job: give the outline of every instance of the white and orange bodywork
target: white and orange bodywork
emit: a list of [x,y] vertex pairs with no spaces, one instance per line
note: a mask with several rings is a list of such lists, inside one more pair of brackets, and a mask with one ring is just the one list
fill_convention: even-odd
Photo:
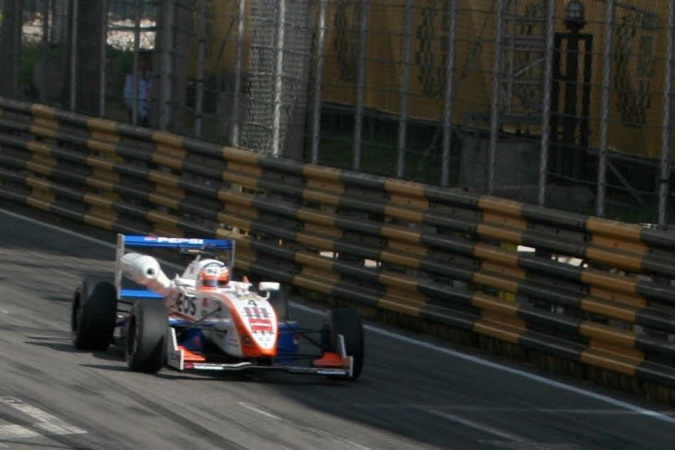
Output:
[[[241,370],[255,366],[259,360],[272,360],[277,356],[280,324],[274,308],[266,298],[251,291],[252,284],[244,281],[232,281],[224,288],[201,288],[197,286],[197,276],[203,268],[211,264],[224,264],[215,259],[198,259],[190,263],[181,276],[170,279],[165,275],[156,259],[151,256],[135,253],[124,253],[119,260],[121,272],[126,277],[160,295],[163,300],[147,300],[164,302],[168,316],[166,347],[167,365],[179,370],[195,369],[210,370]],[[285,367],[288,371],[300,373],[314,373],[328,375],[350,375],[354,361],[343,350],[338,353],[328,353],[316,363],[316,367]],[[226,355],[237,360],[232,362],[208,362],[205,356],[182,345],[176,330],[193,328],[199,328],[202,336]]]
[[192,324],[199,322],[207,339],[230,356],[241,358],[276,357],[276,344],[278,329],[278,321],[274,309],[265,298],[250,292],[251,284],[232,280],[226,288],[200,288],[195,285],[196,277],[203,267],[213,264],[223,264],[219,260],[207,259],[192,262],[181,277],[175,277],[172,281],[164,274],[155,258],[137,253],[127,253],[122,258],[122,272],[137,283],[144,285],[163,296],[169,319],[176,318]]

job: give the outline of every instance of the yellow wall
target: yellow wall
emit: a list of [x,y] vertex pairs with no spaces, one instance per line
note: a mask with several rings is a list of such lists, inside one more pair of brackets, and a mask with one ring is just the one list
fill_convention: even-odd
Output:
[[[654,157],[661,153],[662,90],[666,31],[667,0],[623,0],[615,15],[610,112],[609,147],[622,152]],[[462,122],[468,113],[488,115],[490,109],[497,2],[493,0],[459,0],[456,54],[454,123]],[[412,57],[409,94],[409,114],[414,118],[433,121],[441,120],[443,112],[444,71],[447,0],[415,0]],[[370,1],[365,92],[365,107],[396,114],[400,111],[400,88],[405,26],[405,0]],[[333,0],[328,4],[324,70],[324,100],[331,103],[354,104],[359,45],[359,1]],[[234,67],[238,0],[212,0],[210,7],[210,70],[229,71]],[[581,32],[593,35],[594,47],[591,100],[591,146],[599,145],[606,1],[585,0],[588,24]],[[525,102],[539,94],[537,90],[522,89],[508,99],[515,113],[533,112]],[[541,0],[512,0],[520,16],[541,16]],[[508,33],[522,35],[543,33],[544,24],[533,20],[529,26],[521,26]],[[564,32],[563,18],[565,1],[559,0],[556,15],[556,32]],[[531,55],[520,54],[518,64],[525,68],[542,56],[534,51]],[[249,42],[252,25],[250,14],[253,1],[247,3],[246,46]],[[540,69],[533,63],[532,76],[541,77]],[[249,56],[246,48],[242,56]],[[538,132],[536,125],[530,131]]]

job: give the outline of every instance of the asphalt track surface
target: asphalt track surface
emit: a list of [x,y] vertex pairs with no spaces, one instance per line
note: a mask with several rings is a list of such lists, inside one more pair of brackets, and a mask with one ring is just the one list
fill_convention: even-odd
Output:
[[[163,369],[157,376],[129,372],[120,353],[114,349],[93,353],[74,350],[69,337],[70,302],[73,290],[83,275],[112,272],[114,236],[31,214],[33,219],[16,214],[16,207],[0,202],[0,343],[2,350],[0,366],[0,449],[374,449],[511,449],[520,450],[675,449],[675,412],[659,405],[566,378],[555,378],[529,367],[494,358],[471,349],[457,348],[436,340],[371,324],[366,325],[366,361],[362,377],[355,383],[292,375],[194,375]],[[321,307],[296,299],[290,313],[304,323],[319,323]]]

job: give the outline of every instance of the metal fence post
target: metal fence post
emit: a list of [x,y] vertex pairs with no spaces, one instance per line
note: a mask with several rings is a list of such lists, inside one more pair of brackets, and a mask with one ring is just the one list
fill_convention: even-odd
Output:
[[353,158],[352,169],[359,172],[361,168],[362,152],[363,143],[362,141],[364,114],[364,104],[366,73],[366,61],[368,45],[367,41],[368,35],[368,22],[369,6],[370,0],[362,0],[361,3],[359,25],[359,49],[357,69],[356,84],[355,122],[354,127]]
[[605,44],[603,52],[603,77],[601,103],[600,138],[600,144],[598,164],[597,190],[596,207],[596,215],[602,217],[605,215],[606,181],[607,175],[608,154],[609,112],[609,104],[611,84],[611,62],[613,39],[613,26],[615,10],[615,0],[607,0],[606,12],[605,35]]
[[319,0],[319,10],[317,36],[316,47],[317,51],[316,55],[316,71],[314,85],[312,114],[311,143],[311,162],[318,165],[319,159],[320,133],[322,99],[323,77],[323,69],[325,56],[324,51],[326,28],[326,0]]
[[445,188],[449,187],[450,169],[450,160],[452,137],[452,126],[453,112],[455,59],[457,28],[458,0],[451,0],[449,8],[448,19],[448,37],[447,48],[446,77],[444,97],[443,130],[442,151],[441,186]]
[[198,24],[197,29],[198,36],[197,40],[198,44],[195,86],[195,107],[194,130],[194,137],[198,139],[202,137],[202,126],[204,95],[204,85],[205,67],[204,69],[206,50],[206,19],[207,9],[206,0],[199,0],[197,12],[198,16],[197,20]]
[[2,44],[0,48],[0,58],[2,58],[2,65],[0,65],[0,95],[9,97],[21,94],[22,88],[20,81],[22,45],[22,18],[25,4],[23,0],[6,0],[0,10],[4,16],[2,25],[0,28],[0,40]]
[[79,26],[78,25],[79,0],[71,0],[71,6],[70,10],[72,13],[70,24],[71,28],[70,35],[71,36],[70,49],[69,90],[69,111],[74,112],[76,108],[77,96],[77,89],[76,89],[78,77],[77,76],[77,67],[78,53],[77,49],[78,33]]
[[664,73],[663,110],[662,147],[660,166],[659,193],[658,227],[662,229],[668,229],[669,201],[669,193],[671,180],[672,164],[671,160],[672,106],[672,89],[673,63],[675,16],[675,3],[670,1],[668,7],[667,32],[667,40]]
[[245,16],[246,0],[239,0],[238,7],[238,18],[236,44],[236,55],[233,94],[233,109],[232,118],[233,122],[231,130],[231,145],[235,147],[239,147],[240,142],[240,125],[239,121],[241,104],[240,100],[242,81],[243,51]]
[[551,128],[550,124],[551,114],[551,104],[553,76],[554,45],[555,35],[555,22],[556,0],[547,0],[546,28],[546,45],[545,49],[543,86],[542,105],[542,113],[540,155],[538,203],[542,207],[546,204],[547,174],[549,158],[549,151]]
[[162,33],[160,53],[159,84],[159,129],[164,130],[168,130],[171,122],[172,114],[172,96],[173,60],[172,56],[173,46],[174,10],[174,0],[163,0],[162,7]]
[[280,156],[282,152],[281,145],[281,117],[283,97],[283,90],[284,86],[283,81],[284,50],[285,40],[286,0],[279,0],[278,8],[276,36],[275,43],[275,62],[274,85],[274,95],[273,116],[272,135],[271,152],[272,156]]
[[410,78],[410,71],[412,55],[413,8],[414,0],[406,0],[405,9],[403,44],[403,57],[401,75],[401,81],[399,93],[400,99],[400,111],[398,133],[397,162],[396,176],[402,179],[405,169],[405,158],[407,138],[408,105]]
[[490,120],[490,137],[488,163],[488,194],[492,195],[495,187],[495,175],[498,139],[499,135],[499,129],[501,118],[500,104],[501,96],[501,77],[503,69],[502,64],[502,51],[504,27],[504,20],[506,0],[498,0],[494,46],[494,55],[492,83],[492,92]]
[[131,122],[134,126],[138,124],[139,86],[140,82],[139,77],[139,63],[140,41],[141,11],[141,0],[134,0],[134,34],[133,57],[132,77]]
[[99,117],[104,117],[106,109],[106,83],[107,77],[105,68],[107,61],[107,40],[108,18],[108,0],[103,0],[103,4],[101,10],[102,17],[101,18],[102,27],[104,28],[101,34],[101,39],[100,44],[101,48],[100,53],[100,59],[99,63],[102,70],[99,71],[99,87],[100,85],[99,94]]
[[48,81],[48,66],[49,62],[50,32],[49,26],[53,18],[51,15],[49,0],[42,0],[42,22],[41,51],[41,67],[39,84],[39,101],[42,103],[47,103]]

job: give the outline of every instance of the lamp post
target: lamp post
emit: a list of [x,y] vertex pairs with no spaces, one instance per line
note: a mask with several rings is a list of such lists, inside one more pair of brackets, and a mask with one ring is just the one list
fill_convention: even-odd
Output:
[[565,149],[573,151],[571,174],[575,179],[580,179],[581,159],[582,150],[578,145],[576,137],[579,121],[577,115],[577,102],[580,43],[580,32],[586,24],[584,4],[579,0],[569,0],[566,6],[563,23],[570,32],[567,42],[566,63],[565,103],[564,108],[562,141]]

